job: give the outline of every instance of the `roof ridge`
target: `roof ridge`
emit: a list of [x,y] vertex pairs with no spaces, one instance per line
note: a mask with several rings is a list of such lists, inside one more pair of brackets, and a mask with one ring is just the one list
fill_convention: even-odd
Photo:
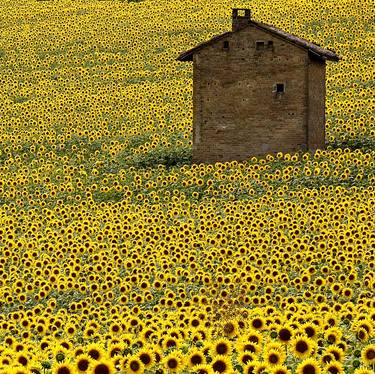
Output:
[[181,53],[177,58],[177,60],[182,61],[191,61],[194,53],[219,40],[228,35],[233,34],[244,29],[248,27],[252,24],[261,28],[266,31],[273,33],[297,45],[306,49],[310,52],[311,51],[316,55],[318,55],[321,59],[326,60],[339,61],[341,58],[332,50],[324,48],[317,44],[296,36],[278,28],[272,25],[267,24],[259,21],[251,20],[249,25],[235,31],[229,31],[216,35],[208,40],[200,43],[194,47],[188,50]]
[[[334,57],[334,60],[339,60],[340,58],[333,50],[326,48],[322,47],[320,44],[308,41],[308,40],[297,36],[274,26],[273,25],[258,21],[252,20],[250,22],[261,27],[267,29],[272,32],[273,31],[274,31],[281,36],[290,40],[290,41],[294,41],[304,47],[316,47],[316,48],[321,50],[320,53],[318,51],[314,51],[320,54],[325,52],[329,52],[336,56],[331,56],[329,57]],[[305,44],[307,45],[302,45]]]

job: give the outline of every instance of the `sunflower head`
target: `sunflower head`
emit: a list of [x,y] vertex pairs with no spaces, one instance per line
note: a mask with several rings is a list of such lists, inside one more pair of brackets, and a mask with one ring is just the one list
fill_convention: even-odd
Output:
[[343,350],[336,345],[331,345],[325,349],[324,354],[332,354],[334,357],[335,361],[343,362],[345,355]]
[[114,356],[118,356],[122,354],[121,353],[125,348],[125,344],[121,342],[117,342],[119,343],[113,343],[109,346],[108,353],[109,351],[109,355],[112,359]]
[[368,368],[362,367],[360,367],[355,370],[353,374],[374,374],[374,371]]
[[362,362],[366,365],[371,365],[375,364],[375,344],[371,344],[362,349],[361,354]]
[[321,370],[320,369],[319,363],[314,359],[312,358],[308,358],[304,360],[297,366],[296,374],[320,374]]
[[344,374],[345,372],[343,365],[340,362],[336,361],[331,361],[331,362],[327,364],[324,368],[324,372],[328,374]]
[[214,372],[212,368],[209,364],[199,364],[201,365],[194,366],[194,373],[203,374],[214,374]]
[[164,368],[168,370],[172,373],[175,372],[180,372],[183,365],[184,364],[182,356],[177,352],[172,352],[166,356],[163,360]]
[[258,316],[252,319],[250,323],[250,327],[254,329],[255,330],[259,331],[263,330],[266,324],[265,318]]
[[244,352],[239,354],[238,361],[241,363],[239,364],[245,365],[250,362],[256,359],[256,355],[248,352]]
[[104,357],[105,355],[103,348],[98,344],[94,343],[93,343],[87,346],[87,353],[93,360],[97,360],[98,361]]
[[52,367],[52,373],[55,374],[71,374],[75,373],[75,370],[73,366],[69,363],[58,363]]
[[244,366],[244,374],[253,374],[255,371],[255,369],[259,363],[259,361],[255,360],[253,360],[249,362]]
[[292,327],[288,326],[283,326],[279,328],[278,333],[278,339],[283,343],[289,343],[293,337],[294,334],[293,333],[294,331]]
[[212,343],[211,354],[212,357],[217,355],[221,355],[230,356],[232,352],[232,342],[225,338],[221,338]]
[[95,374],[114,374],[115,370],[114,365],[112,361],[108,359],[102,359],[98,361],[94,360],[93,360],[91,364],[91,368],[89,370],[90,373]]
[[284,362],[286,357],[285,353],[281,350],[273,349],[269,349],[265,352],[264,356],[264,360],[271,366],[275,366],[280,365]]
[[331,344],[335,344],[340,340],[342,336],[342,330],[336,327],[331,327],[326,330],[324,334],[324,338]]
[[280,365],[278,365],[272,368],[271,374],[291,374],[291,372],[286,366]]
[[224,335],[229,338],[231,338],[237,335],[238,331],[238,328],[237,321],[233,320],[230,320],[225,322],[222,328],[223,330]]
[[222,355],[218,355],[214,357],[211,363],[211,366],[214,372],[225,373],[229,372],[232,368],[231,365],[231,361],[229,357],[227,356]]
[[190,350],[190,351],[187,356],[187,362],[190,368],[193,368],[194,366],[194,371],[196,366],[203,365],[207,362],[206,361],[204,353],[200,350],[195,348],[195,349]]
[[135,374],[142,373],[144,372],[144,365],[140,359],[136,356],[131,356],[123,359],[121,364],[121,368],[122,368],[124,372]]
[[301,359],[304,359],[310,356],[313,351],[317,348],[317,346],[316,342],[309,338],[305,337],[301,335],[296,335],[291,342],[291,347],[293,354],[297,357]]
[[75,358],[75,367],[79,374],[80,373],[84,373],[88,372],[88,369],[93,360],[89,355],[85,354],[82,354]]
[[152,367],[155,362],[155,355],[153,351],[149,349],[145,348],[142,348],[142,349],[138,351],[137,355],[139,359],[143,364],[145,367],[146,368]]
[[246,340],[251,343],[259,344],[259,345],[261,344],[263,340],[263,336],[262,336],[261,332],[254,330],[251,331],[251,332],[246,335]]

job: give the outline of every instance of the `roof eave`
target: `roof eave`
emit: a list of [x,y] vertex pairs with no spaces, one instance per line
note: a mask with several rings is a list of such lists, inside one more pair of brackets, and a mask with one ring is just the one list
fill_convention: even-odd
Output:
[[214,36],[208,40],[200,43],[194,47],[188,50],[181,53],[176,59],[176,60],[181,61],[192,61],[193,59],[193,54],[204,48],[209,45],[221,39],[233,33],[229,31]]
[[181,53],[176,59],[176,60],[181,61],[193,61],[193,52],[189,53],[183,52],[185,53]]
[[[324,49],[314,43],[308,43],[310,42],[302,43],[298,42],[299,37],[295,37],[296,41],[286,37],[284,32],[273,27],[269,28],[269,25],[263,24],[252,20],[251,24],[261,29],[287,41],[296,46],[305,50],[312,53],[316,58],[324,61],[328,60],[337,62],[342,58],[333,51]],[[215,36],[207,41],[201,43],[194,47],[189,50],[182,52],[175,60],[182,61],[193,61],[193,54],[213,43],[237,31],[229,31]],[[310,49],[309,47],[306,43],[310,44]],[[314,48],[315,50],[311,49]]]
[[[271,29],[267,27],[268,25],[255,21],[252,21],[252,24],[257,27],[263,30],[283,39],[287,41],[296,46],[306,50],[309,52],[311,51],[315,54],[319,56],[320,56],[321,59],[333,61],[338,62],[341,58],[333,51],[328,50],[321,48],[321,49],[327,53],[320,53],[316,51],[314,51],[303,43],[298,42],[298,39],[302,39],[295,36],[296,40],[291,40],[293,39],[288,38],[284,35],[282,30],[278,30],[277,28]],[[313,42],[309,43],[317,47],[321,47]]]

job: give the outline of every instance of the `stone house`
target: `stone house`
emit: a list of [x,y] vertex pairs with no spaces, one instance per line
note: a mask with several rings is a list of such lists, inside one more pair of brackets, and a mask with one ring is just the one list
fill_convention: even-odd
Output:
[[176,60],[183,61],[193,61],[193,163],[223,162],[233,160],[244,160],[252,156],[259,156],[271,153],[321,149],[325,149],[325,76],[326,60],[339,61],[340,57],[335,52],[290,34],[273,26],[252,20],[249,9],[233,8],[232,13],[232,31],[222,33],[180,54]]

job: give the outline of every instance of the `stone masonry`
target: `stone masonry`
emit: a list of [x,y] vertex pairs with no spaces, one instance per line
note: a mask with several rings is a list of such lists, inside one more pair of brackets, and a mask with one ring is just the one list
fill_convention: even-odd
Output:
[[240,22],[234,17],[232,33],[227,33],[218,40],[194,52],[192,56],[193,62],[193,163],[204,163],[223,162],[233,160],[244,160],[252,156],[259,156],[271,153],[321,149],[325,148],[325,60],[301,46],[294,44],[282,37],[264,30],[249,22],[249,12],[246,17],[241,17]]

